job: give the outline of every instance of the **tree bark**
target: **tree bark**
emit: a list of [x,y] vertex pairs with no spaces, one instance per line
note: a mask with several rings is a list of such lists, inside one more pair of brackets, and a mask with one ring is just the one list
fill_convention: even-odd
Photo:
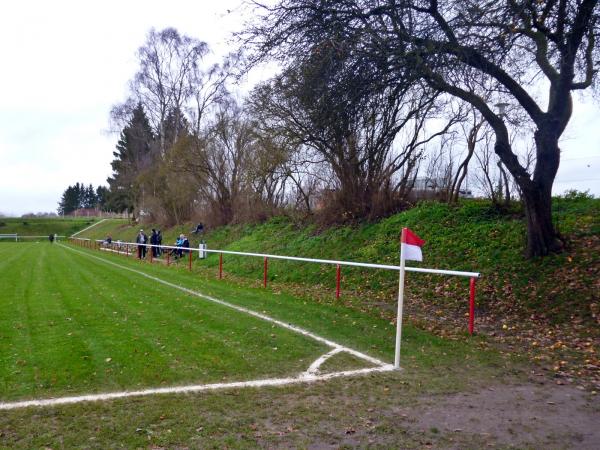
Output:
[[564,247],[560,234],[556,231],[552,219],[552,186],[559,166],[560,150],[558,146],[558,135],[555,129],[550,126],[538,128],[535,134],[537,161],[533,179],[524,183],[523,180],[515,179],[521,190],[524,203],[527,223],[527,238],[526,257],[538,257],[560,252]]
[[522,192],[527,223],[527,236],[526,257],[537,257],[559,252],[563,249],[563,244],[558,233],[555,229],[552,221],[551,204],[551,190],[546,188],[533,187]]

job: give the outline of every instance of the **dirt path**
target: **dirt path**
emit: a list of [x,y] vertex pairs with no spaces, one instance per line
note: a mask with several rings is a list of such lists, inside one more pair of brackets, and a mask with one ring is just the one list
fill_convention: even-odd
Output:
[[475,393],[463,393],[447,396],[439,396],[424,398],[416,407],[395,409],[393,413],[405,419],[403,425],[416,432],[456,435],[457,448],[461,448],[463,441],[460,434],[477,435],[490,447],[512,447],[594,449],[600,448],[600,398],[570,386],[561,386],[530,384],[513,386],[494,386]]

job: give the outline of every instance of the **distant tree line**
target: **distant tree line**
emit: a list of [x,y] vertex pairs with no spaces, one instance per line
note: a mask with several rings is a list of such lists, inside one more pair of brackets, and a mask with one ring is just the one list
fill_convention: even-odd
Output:
[[94,209],[107,210],[107,204],[108,188],[104,186],[99,186],[95,189],[91,183],[87,187],[82,183],[77,182],[75,185],[67,187],[63,193],[57,210],[59,215],[67,215],[79,209],[85,208]]
[[[562,249],[562,240],[551,219],[551,190],[560,160],[559,140],[572,115],[572,93],[598,85],[600,19],[596,0],[491,2],[446,0],[334,0],[326,2],[280,0],[267,8],[257,4],[256,19],[239,36],[244,51],[218,65],[206,64],[207,44],[171,29],[151,30],[137,54],[139,67],[131,80],[129,98],[114,107],[110,116],[120,135],[114,154],[107,203],[116,211],[126,211],[167,223],[197,218],[213,225],[260,220],[282,211],[316,216],[326,221],[345,222],[383,217],[404,207],[420,191],[435,190],[445,201],[456,202],[468,182],[500,205],[520,198],[527,222],[527,256],[540,256]],[[241,98],[231,93],[235,73],[275,59],[283,70]]]

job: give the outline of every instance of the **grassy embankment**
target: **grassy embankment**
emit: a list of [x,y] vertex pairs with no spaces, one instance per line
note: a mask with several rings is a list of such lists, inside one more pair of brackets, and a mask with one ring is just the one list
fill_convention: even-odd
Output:
[[[530,261],[523,257],[525,226],[520,211],[499,212],[485,201],[464,201],[458,208],[436,203],[426,203],[376,223],[319,230],[315,225],[299,224],[281,216],[259,225],[234,225],[210,231],[205,237],[210,248],[389,264],[398,264],[398,239],[401,228],[406,225],[426,240],[423,263],[409,263],[418,266],[481,272],[483,277],[477,282],[479,311],[513,312],[518,311],[555,323],[574,321],[578,324],[594,324],[598,315],[598,289],[600,234],[600,200],[579,197],[555,199],[554,206],[558,227],[569,243],[564,253]],[[392,317],[397,287],[397,272],[344,268],[342,286],[347,301],[360,309],[387,312],[387,317]],[[293,290],[295,286],[303,291],[308,290],[325,301],[332,298],[335,282],[335,267],[273,260],[269,264],[269,279]],[[409,274],[407,295],[434,309],[452,306],[457,313],[466,312],[467,280],[433,275]],[[258,282],[262,279],[262,259],[226,255],[224,268],[227,274]],[[93,228],[82,236],[98,238],[111,234],[114,239],[133,240],[137,229],[122,222],[111,222]],[[180,233],[193,228],[189,223],[163,231],[167,245]],[[212,253],[206,261],[196,263],[215,273],[219,256]]]
[[62,236],[69,236],[78,231],[96,222],[99,219],[84,217],[62,217],[58,218],[0,218],[0,234],[17,234],[21,236],[47,236],[50,234],[56,234]]

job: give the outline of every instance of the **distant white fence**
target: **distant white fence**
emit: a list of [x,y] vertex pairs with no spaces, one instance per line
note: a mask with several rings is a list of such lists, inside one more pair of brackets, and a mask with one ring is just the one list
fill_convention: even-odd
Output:
[[[14,241],[16,242],[39,239],[48,239],[50,235],[20,235],[16,233],[10,233],[8,234],[0,234],[0,241],[5,240]],[[65,238],[65,235],[54,235],[54,238]]]

